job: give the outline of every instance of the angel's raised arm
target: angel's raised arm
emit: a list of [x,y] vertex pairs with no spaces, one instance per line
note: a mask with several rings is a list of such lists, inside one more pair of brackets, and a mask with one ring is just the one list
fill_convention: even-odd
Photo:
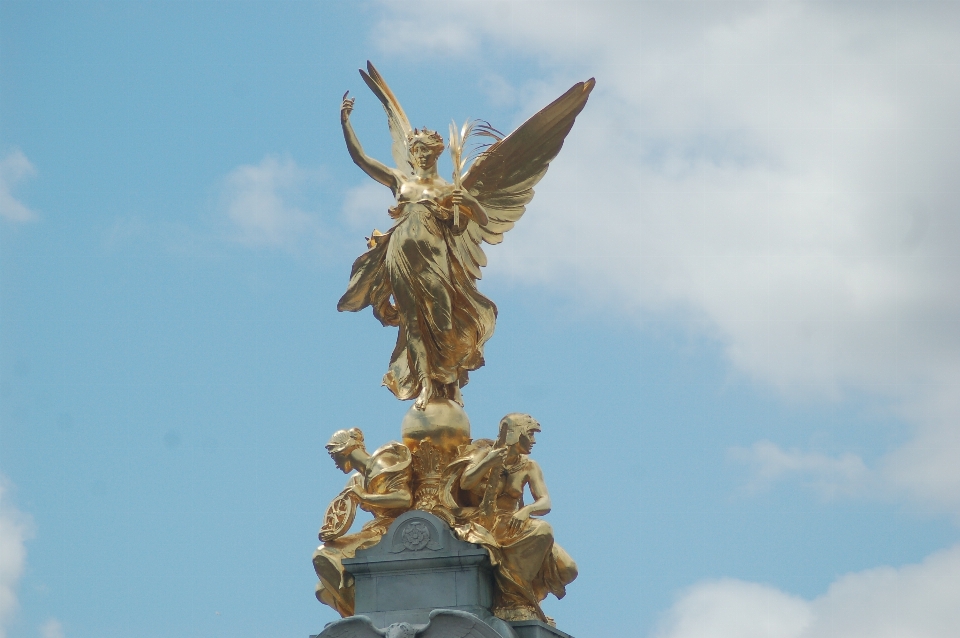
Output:
[[380,162],[366,155],[363,150],[350,122],[350,114],[353,108],[354,99],[345,94],[341,107],[341,123],[346,144],[352,160],[366,173],[372,178],[390,188],[396,193],[399,189],[399,178],[396,172]]

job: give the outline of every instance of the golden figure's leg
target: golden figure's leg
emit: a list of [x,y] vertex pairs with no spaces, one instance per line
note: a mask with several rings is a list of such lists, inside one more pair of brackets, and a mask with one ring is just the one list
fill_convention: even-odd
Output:
[[458,383],[453,383],[453,395],[452,400],[458,404],[463,408],[464,404],[461,391]]
[[425,410],[427,404],[434,395],[434,382],[427,376],[421,378],[422,389],[415,403],[416,410]]
[[578,568],[575,562],[565,550],[559,545],[555,543],[552,549],[553,557],[556,562],[558,575],[561,583],[564,587],[574,581],[578,575]]
[[319,601],[333,608],[344,617],[352,615],[354,610],[353,589],[343,585],[343,569],[337,549],[321,546],[313,553],[313,562],[319,581],[316,587],[316,596]]
[[423,410],[432,395],[429,378],[429,360],[425,345],[418,309],[416,296],[409,285],[394,285],[394,296],[406,338],[406,353],[411,375],[419,381],[420,387],[420,393],[417,399],[416,408]]

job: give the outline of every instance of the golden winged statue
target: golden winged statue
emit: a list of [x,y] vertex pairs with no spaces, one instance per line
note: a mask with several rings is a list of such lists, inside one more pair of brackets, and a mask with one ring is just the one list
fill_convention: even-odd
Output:
[[[415,406],[422,411],[433,397],[449,399],[462,405],[460,388],[468,382],[468,373],[484,365],[483,347],[494,331],[497,312],[495,304],[479,292],[476,284],[487,261],[481,243],[498,244],[523,214],[537,184],[560,149],[595,85],[594,78],[577,84],[505,137],[487,124],[465,125],[460,132],[451,126],[451,148],[454,166],[453,184],[439,177],[435,163],[445,147],[443,138],[435,131],[413,129],[398,100],[370,62],[360,75],[383,105],[393,140],[392,155],[397,167],[391,168],[365,154],[349,120],[355,101],[345,93],[341,107],[341,123],[350,158],[369,176],[392,190],[397,204],[388,211],[395,224],[384,233],[374,230],[368,242],[368,250],[354,262],[348,287],[338,304],[338,311],[359,311],[369,306],[382,325],[399,327],[398,339],[383,383],[401,400],[416,398]],[[465,138],[486,136],[493,139],[468,167],[463,160]]]

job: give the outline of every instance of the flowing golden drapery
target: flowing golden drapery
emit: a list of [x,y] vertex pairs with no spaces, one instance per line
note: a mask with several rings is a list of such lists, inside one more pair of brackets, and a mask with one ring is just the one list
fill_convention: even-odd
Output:
[[537,618],[543,619],[539,604],[550,592],[559,599],[565,596],[567,585],[577,577],[577,568],[575,562],[563,548],[555,542],[551,525],[546,521],[530,518],[516,531],[510,529],[509,521],[515,511],[498,511],[492,529],[488,530],[475,522],[455,528],[456,535],[462,540],[481,545],[487,550],[496,569],[497,595],[493,610],[496,615],[506,620],[525,620]]
[[400,399],[414,398],[421,391],[424,380],[428,378],[443,386],[467,384],[468,372],[483,366],[483,345],[493,335],[497,310],[495,304],[478,291],[474,278],[466,273],[454,249],[455,236],[450,226],[451,211],[431,199],[404,203],[389,211],[397,221],[391,230],[372,239],[373,246],[355,261],[347,290],[338,304],[339,311],[358,311],[371,305],[375,315],[384,325],[399,326],[398,340],[382,382]]

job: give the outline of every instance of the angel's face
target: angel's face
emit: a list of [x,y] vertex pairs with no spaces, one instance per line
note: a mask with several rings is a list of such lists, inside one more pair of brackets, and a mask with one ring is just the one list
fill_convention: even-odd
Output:
[[424,144],[414,144],[410,150],[411,159],[415,167],[424,170],[428,170],[436,164],[437,158],[437,153]]

